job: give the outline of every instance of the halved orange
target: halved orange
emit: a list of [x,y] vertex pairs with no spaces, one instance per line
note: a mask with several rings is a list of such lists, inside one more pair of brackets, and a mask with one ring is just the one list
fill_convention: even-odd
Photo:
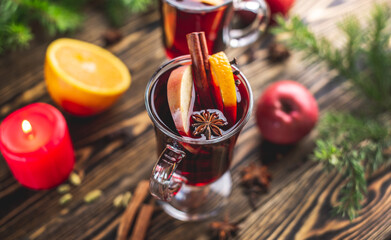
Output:
[[[231,66],[229,61],[227,57],[224,52],[219,52],[209,57],[209,59],[211,70],[214,88],[216,94],[220,93],[223,105],[224,110],[223,111],[225,116],[234,123],[236,121],[237,109],[236,110],[237,104],[236,87]],[[218,106],[221,105],[217,103]]]
[[55,102],[61,106],[69,113],[80,116],[87,116],[96,114],[105,110],[113,104],[129,87],[131,83],[131,77],[127,67],[121,60],[108,51],[96,45],[78,40],[65,38],[54,40],[47,48],[45,63],[45,79],[48,91]]

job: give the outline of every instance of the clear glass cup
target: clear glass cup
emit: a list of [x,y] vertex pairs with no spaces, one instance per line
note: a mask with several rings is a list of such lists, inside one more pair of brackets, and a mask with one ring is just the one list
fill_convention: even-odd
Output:
[[[227,46],[234,47],[241,47],[249,44],[257,40],[262,33],[264,33],[269,21],[269,9],[264,0],[225,0],[219,5],[215,6],[205,5],[198,2],[185,0],[159,0],[162,29],[162,37],[167,57],[172,58],[187,54],[189,54],[186,39],[187,33],[204,31],[205,33],[208,50],[210,54],[225,50]],[[239,25],[234,23],[238,16],[246,16],[242,19],[247,19],[246,24]]]
[[253,106],[253,98],[250,86],[246,78],[236,66],[232,66],[237,84],[238,94],[238,119],[235,124],[221,136],[210,140],[192,138],[180,135],[173,130],[171,115],[167,105],[165,92],[168,78],[171,71],[179,66],[191,64],[190,55],[176,58],[165,63],[154,73],[147,86],[145,94],[145,103],[147,111],[154,125],[157,143],[157,147],[159,158],[155,165],[150,178],[150,190],[152,195],[161,200],[162,206],[166,213],[177,219],[186,221],[193,220],[199,220],[216,215],[221,208],[225,205],[230,194],[232,185],[229,169],[232,160],[235,144],[241,130],[250,117]]

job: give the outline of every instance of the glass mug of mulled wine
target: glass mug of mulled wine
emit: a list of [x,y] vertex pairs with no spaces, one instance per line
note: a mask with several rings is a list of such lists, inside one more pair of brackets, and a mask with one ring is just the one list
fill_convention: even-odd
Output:
[[209,53],[215,53],[225,50],[227,46],[234,47],[240,47],[248,45],[257,40],[261,34],[265,32],[269,19],[269,10],[267,5],[264,0],[159,0],[162,29],[162,37],[167,57],[171,59],[178,56],[189,54],[186,42],[186,34],[193,32],[205,32]]
[[[177,130],[169,108],[167,92],[167,82],[172,71],[182,66],[191,65],[192,61],[189,55],[184,55],[171,60],[165,63],[154,73],[147,86],[145,96],[146,109],[154,125],[159,158],[155,165],[150,178],[150,190],[152,195],[161,200],[162,206],[166,213],[175,218],[183,221],[204,219],[216,215],[221,208],[226,204],[231,191],[232,184],[229,169],[236,141],[240,132],[250,117],[253,106],[253,98],[250,86],[246,78],[235,65],[231,65],[234,76],[237,96],[236,119],[233,123],[228,121],[218,109],[202,109],[195,98],[190,124],[197,126],[210,122],[221,127],[221,136],[214,136],[213,132],[209,132],[209,137],[205,137],[208,133],[206,129],[203,135],[197,137],[195,132],[186,137]],[[224,120],[225,124],[218,123]]]

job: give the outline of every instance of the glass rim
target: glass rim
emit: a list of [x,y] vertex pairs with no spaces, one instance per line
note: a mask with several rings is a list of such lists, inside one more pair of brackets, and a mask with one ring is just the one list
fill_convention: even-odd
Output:
[[247,110],[238,122],[230,128],[231,130],[227,131],[223,136],[208,140],[201,138],[197,138],[197,139],[189,137],[177,135],[166,126],[157,115],[155,111],[151,108],[150,93],[152,92],[152,88],[154,84],[162,74],[172,66],[176,64],[187,63],[191,61],[190,55],[184,55],[178,57],[171,60],[165,61],[155,72],[150,79],[147,85],[144,98],[146,108],[147,112],[153,123],[156,127],[166,135],[176,140],[181,142],[185,142],[191,144],[212,144],[224,141],[230,138],[239,132],[244,126],[248,121],[251,116],[253,107],[253,96],[251,87],[247,79],[244,75],[234,64],[230,66],[236,71],[238,71],[247,89],[249,98]]
[[194,13],[198,13],[208,11],[206,12],[214,11],[222,7],[232,3],[235,0],[227,0],[222,3],[222,4],[214,6],[206,6],[198,8],[193,8],[186,6],[183,4],[177,4],[176,5],[175,0],[161,0],[168,3],[179,10]]

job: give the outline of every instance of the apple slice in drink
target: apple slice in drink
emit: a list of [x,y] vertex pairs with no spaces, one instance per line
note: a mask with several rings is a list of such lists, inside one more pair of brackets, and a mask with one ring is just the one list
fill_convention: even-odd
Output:
[[167,83],[167,98],[171,114],[175,125],[180,135],[186,136],[190,136],[190,117],[193,107],[195,99],[195,94],[194,90],[191,66],[187,65],[188,66],[182,66],[178,68],[171,72],[170,76]]
[[236,121],[237,115],[237,104],[236,87],[231,66],[229,61],[227,57],[224,52],[219,52],[209,57],[209,61],[211,69],[212,76],[212,80],[215,98],[217,105],[223,112],[228,121],[231,121],[233,125]]

